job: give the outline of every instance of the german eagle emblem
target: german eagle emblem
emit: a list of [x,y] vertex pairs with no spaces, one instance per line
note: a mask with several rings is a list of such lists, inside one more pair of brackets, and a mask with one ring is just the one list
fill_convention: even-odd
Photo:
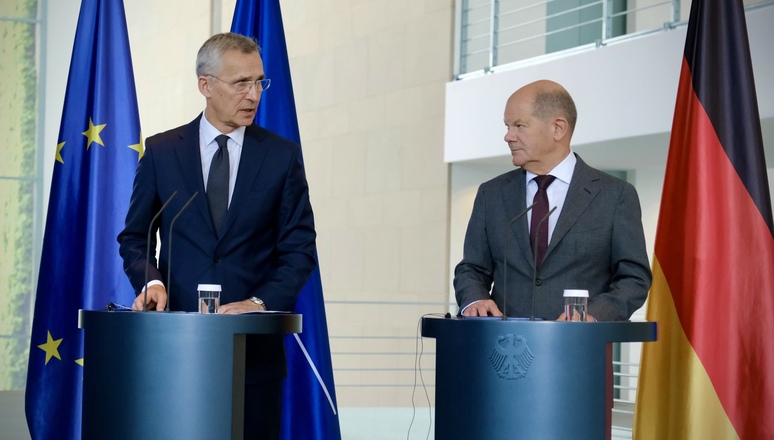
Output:
[[513,380],[519,379],[525,377],[534,357],[526,343],[526,339],[522,336],[516,336],[512,334],[498,337],[493,349],[489,358],[499,377],[504,379]]

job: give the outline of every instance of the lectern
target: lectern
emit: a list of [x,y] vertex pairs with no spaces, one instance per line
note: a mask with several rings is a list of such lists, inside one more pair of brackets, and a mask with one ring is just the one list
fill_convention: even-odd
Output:
[[82,439],[242,439],[244,414],[245,334],[276,334],[299,333],[301,329],[301,314],[206,315],[190,313],[130,312],[86,311],[79,312],[79,325],[84,331],[84,357]]
[[656,341],[656,322],[555,322],[492,318],[427,318],[422,319],[422,336],[436,339],[436,411],[435,436],[436,440],[505,439],[579,439],[599,440],[609,437],[610,408],[607,403],[612,384],[607,380],[609,344],[615,342]]

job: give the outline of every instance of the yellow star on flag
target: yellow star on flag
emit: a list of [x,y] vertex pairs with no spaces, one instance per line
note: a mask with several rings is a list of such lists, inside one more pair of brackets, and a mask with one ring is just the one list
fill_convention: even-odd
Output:
[[49,330],[47,333],[47,342],[37,346],[41,349],[46,352],[46,356],[45,365],[49,362],[52,357],[55,357],[61,361],[61,357],[59,353],[58,348],[61,343],[63,339],[62,338],[54,340],[51,335]]
[[56,160],[61,163],[64,163],[63,159],[61,155],[61,151],[63,148],[65,144],[65,142],[60,142],[62,143],[57,144],[56,151]]
[[90,145],[94,142],[98,143],[100,145],[105,146],[100,136],[100,132],[104,129],[107,124],[94,125],[92,119],[90,118],[88,130],[82,133],[83,135],[87,137],[87,143],[86,148],[89,149]]
[[82,368],[84,365],[84,359],[82,358],[75,360],[75,363],[81,366]]
[[138,161],[141,159],[144,153],[144,145],[142,135],[140,131],[139,143],[135,144],[129,145],[129,148],[138,152]]

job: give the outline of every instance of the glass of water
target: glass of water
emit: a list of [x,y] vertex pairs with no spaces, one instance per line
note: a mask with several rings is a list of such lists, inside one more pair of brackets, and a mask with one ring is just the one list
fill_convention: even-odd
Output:
[[221,285],[213,284],[198,284],[198,312],[204,314],[217,314],[220,302]]
[[579,321],[583,322],[586,320],[588,300],[588,291],[579,289],[564,289],[565,309],[565,316],[567,321]]

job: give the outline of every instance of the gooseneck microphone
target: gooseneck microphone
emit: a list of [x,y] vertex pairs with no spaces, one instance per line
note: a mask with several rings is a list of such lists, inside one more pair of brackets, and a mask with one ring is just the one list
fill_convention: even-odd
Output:
[[508,242],[509,232],[512,224],[521,218],[529,212],[536,204],[535,202],[520,213],[509,222],[505,232],[504,242],[503,275],[503,320],[507,320],[507,293],[508,295],[507,286],[507,260]]
[[171,264],[173,229],[175,223],[178,218],[187,208],[198,195],[199,193],[197,190],[188,200],[178,212],[170,223],[168,243],[167,278],[167,287],[166,289],[167,293],[166,312],[169,312],[170,308],[171,290]]
[[[533,265],[534,263],[533,271],[531,309],[530,321],[535,321],[535,287],[537,271],[537,249],[538,241],[536,238],[533,245]],[[543,224],[558,207],[555,206],[541,219],[536,228],[536,236],[539,236],[538,232]]]
[[153,225],[162,212],[169,204],[176,195],[178,191],[174,191],[172,194],[153,217],[149,225],[148,229],[146,247],[145,273],[144,278],[144,298],[143,311],[147,311],[147,293],[149,280],[148,279],[148,267],[150,256],[150,250],[151,236]]

